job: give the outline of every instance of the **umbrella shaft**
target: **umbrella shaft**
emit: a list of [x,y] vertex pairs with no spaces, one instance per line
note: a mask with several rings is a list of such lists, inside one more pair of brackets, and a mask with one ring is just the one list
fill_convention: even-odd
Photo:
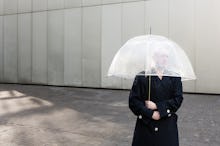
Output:
[[151,90],[151,76],[149,76],[149,80],[148,91],[148,99],[150,102]]

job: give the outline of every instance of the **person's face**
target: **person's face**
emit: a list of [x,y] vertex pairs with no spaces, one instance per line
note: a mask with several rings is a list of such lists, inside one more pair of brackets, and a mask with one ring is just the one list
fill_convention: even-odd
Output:
[[168,60],[168,55],[164,53],[157,53],[154,57],[155,62],[156,66],[162,68],[166,67]]
[[159,54],[158,59],[158,64],[160,64],[164,66],[167,64],[168,59],[168,55],[164,54]]

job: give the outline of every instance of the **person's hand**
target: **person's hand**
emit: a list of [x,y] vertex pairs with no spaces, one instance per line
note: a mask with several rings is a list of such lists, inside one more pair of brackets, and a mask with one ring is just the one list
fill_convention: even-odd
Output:
[[145,102],[145,106],[150,109],[152,110],[156,110],[157,108],[156,104],[154,102],[147,100]]
[[154,111],[152,117],[152,119],[157,120],[161,119],[160,118],[160,115],[158,111]]

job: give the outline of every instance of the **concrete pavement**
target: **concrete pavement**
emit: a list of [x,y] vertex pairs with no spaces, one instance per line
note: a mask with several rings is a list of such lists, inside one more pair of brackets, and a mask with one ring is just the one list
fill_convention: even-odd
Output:
[[[128,97],[129,91],[125,90],[115,90],[95,89],[83,88],[61,87],[30,85],[4,84],[0,84],[0,146],[127,146],[131,145],[132,136],[136,118],[131,112],[128,107]],[[220,95],[210,95],[184,94],[184,101],[181,108],[178,112],[179,117],[178,121],[179,127],[180,146],[220,146]]]

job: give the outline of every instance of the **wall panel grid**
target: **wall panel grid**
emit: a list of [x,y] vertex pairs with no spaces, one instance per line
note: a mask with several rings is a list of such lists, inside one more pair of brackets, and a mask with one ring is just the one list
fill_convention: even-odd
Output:
[[25,83],[55,85],[111,88],[130,89],[133,81],[111,77],[107,77],[108,68],[115,54],[118,50],[128,39],[138,35],[148,34],[151,27],[153,34],[163,35],[172,39],[182,46],[189,57],[195,70],[198,80],[184,83],[184,91],[191,92],[220,93],[220,87],[218,83],[220,80],[217,76],[220,72],[220,67],[213,65],[220,61],[218,56],[219,52],[220,23],[219,10],[220,2],[216,0],[211,2],[207,0],[187,0],[183,1],[169,0],[0,0],[0,81],[10,83]]

